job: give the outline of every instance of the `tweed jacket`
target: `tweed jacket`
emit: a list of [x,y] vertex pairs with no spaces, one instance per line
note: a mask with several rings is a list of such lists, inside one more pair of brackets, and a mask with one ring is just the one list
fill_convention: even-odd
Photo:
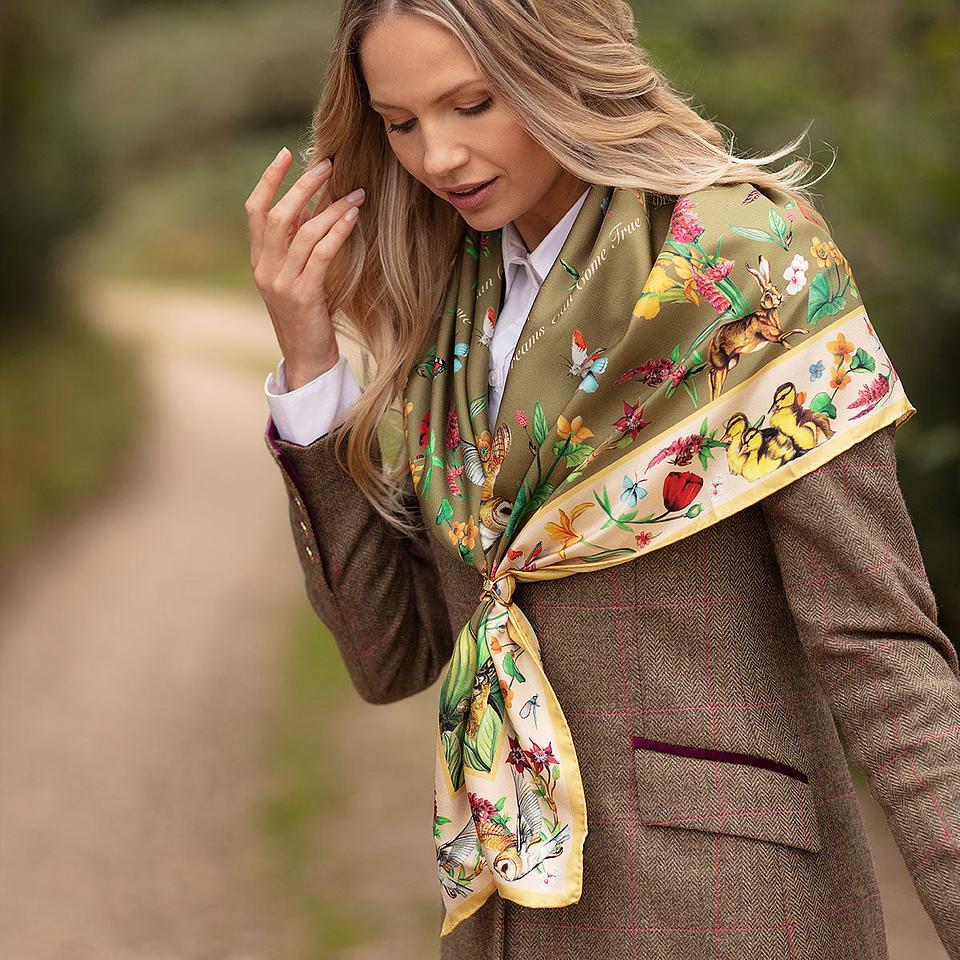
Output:
[[[889,425],[748,509],[631,562],[556,580],[517,583],[515,598],[545,644],[542,655],[577,746],[589,818],[581,901],[565,908],[531,909],[494,896],[439,943],[441,960],[526,960],[539,956],[569,960],[748,958],[758,960],[881,960],[888,957],[881,903],[864,825],[833,716],[884,812],[923,902],[952,960],[960,960],[960,672],[956,650],[937,624],[936,604],[897,478],[894,425]],[[269,420],[265,439],[287,486],[292,527],[311,605],[331,630],[359,695],[372,703],[389,703],[433,684],[450,656],[454,637],[477,603],[482,579],[427,535],[403,539],[384,523],[334,457],[331,434],[303,446],[282,440]],[[327,496],[337,490],[335,512]]]

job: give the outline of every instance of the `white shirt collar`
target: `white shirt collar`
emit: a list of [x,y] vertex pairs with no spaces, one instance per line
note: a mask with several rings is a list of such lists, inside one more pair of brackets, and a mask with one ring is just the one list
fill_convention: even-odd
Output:
[[589,185],[555,226],[544,238],[533,251],[528,254],[526,247],[512,220],[503,227],[501,238],[502,256],[505,276],[509,284],[510,271],[506,268],[513,263],[528,267],[534,275],[538,286],[542,283],[545,276],[556,260],[574,222],[589,192]]

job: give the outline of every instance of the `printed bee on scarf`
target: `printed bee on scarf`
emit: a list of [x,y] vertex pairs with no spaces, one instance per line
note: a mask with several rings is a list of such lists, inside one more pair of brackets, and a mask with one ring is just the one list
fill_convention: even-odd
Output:
[[601,355],[606,351],[607,347],[599,347],[592,351],[588,350],[586,341],[580,329],[574,329],[571,346],[572,360],[568,361],[562,357],[564,365],[569,366],[569,375],[582,378],[578,389],[588,393],[595,392],[599,386],[598,375],[604,371],[608,364],[608,358]]

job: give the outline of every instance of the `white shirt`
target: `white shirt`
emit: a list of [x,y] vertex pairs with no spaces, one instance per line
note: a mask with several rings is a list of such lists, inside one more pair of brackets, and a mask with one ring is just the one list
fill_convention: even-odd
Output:
[[[589,186],[530,254],[512,220],[503,227],[501,242],[504,273],[504,302],[491,339],[488,402],[488,422],[495,424],[513,352],[543,280],[556,260],[589,191]],[[288,390],[284,374],[284,359],[279,361],[276,371],[268,374],[263,385],[271,416],[281,438],[302,445],[308,445],[345,421],[347,410],[362,392],[343,353],[336,364],[329,370],[295,390]]]

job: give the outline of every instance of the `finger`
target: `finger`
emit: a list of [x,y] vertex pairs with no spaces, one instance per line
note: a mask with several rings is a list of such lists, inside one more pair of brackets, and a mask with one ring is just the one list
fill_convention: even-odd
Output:
[[323,209],[300,228],[289,249],[278,279],[294,280],[301,275],[317,246],[324,238],[342,219],[351,207],[358,207],[365,201],[365,195],[359,190],[345,197],[341,198]]
[[302,208],[319,190],[331,176],[332,164],[327,160],[315,166],[300,176],[283,197],[267,212],[263,237],[262,254],[268,263],[281,264],[287,253],[287,240],[291,226]]
[[264,170],[255,187],[245,202],[245,209],[247,216],[247,230],[251,248],[251,265],[255,267],[261,256],[266,216],[278,188],[282,182],[293,156],[287,148],[283,148],[273,162]]
[[[323,289],[330,263],[346,242],[363,212],[356,204],[351,204],[349,210],[337,219],[312,250],[303,271],[300,276],[300,281],[313,289]],[[353,219],[347,219],[347,214],[354,210]]]
[[300,210],[288,233],[288,247],[302,225],[310,220],[329,205],[329,189],[330,181],[328,178],[321,187],[316,198],[310,198]]

